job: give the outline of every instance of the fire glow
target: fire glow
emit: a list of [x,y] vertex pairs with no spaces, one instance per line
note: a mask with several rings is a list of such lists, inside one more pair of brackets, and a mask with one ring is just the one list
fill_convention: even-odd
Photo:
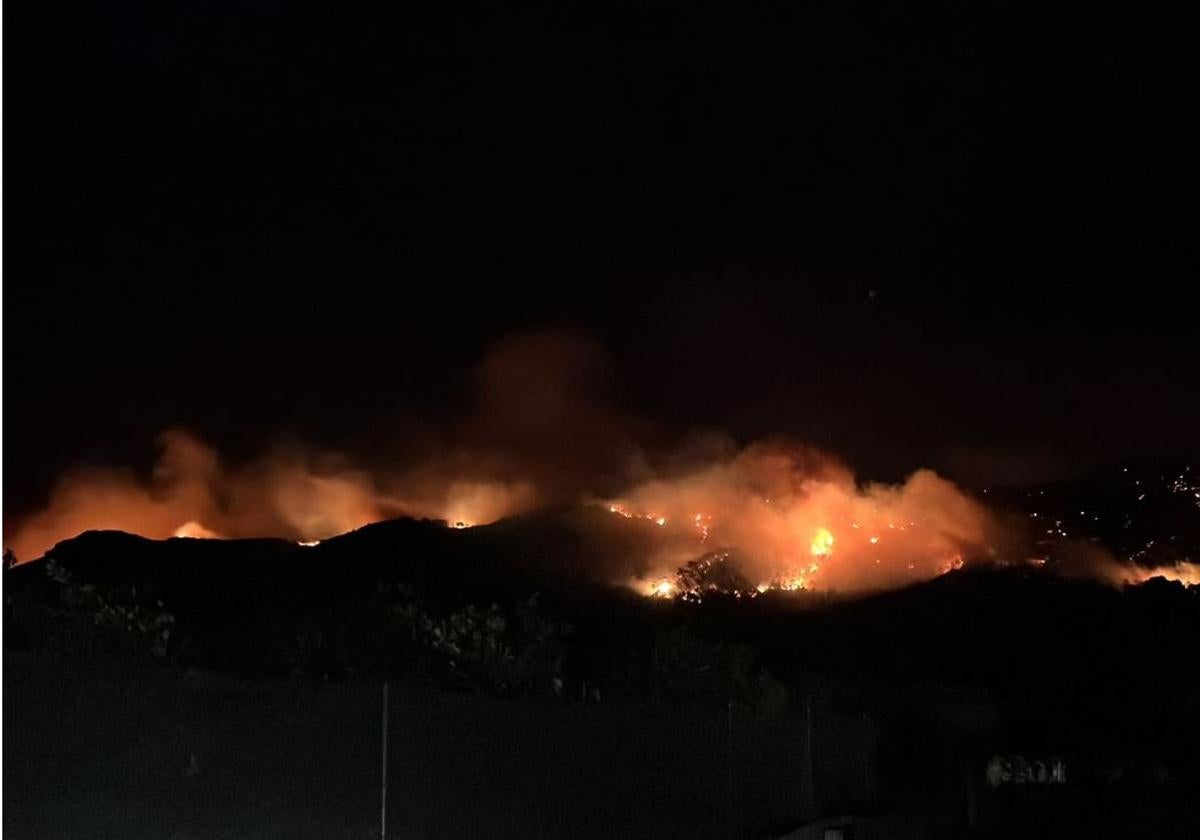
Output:
[[[655,598],[693,600],[715,590],[751,599],[769,591],[867,592],[927,580],[977,563],[1022,562],[1021,536],[974,499],[931,471],[919,470],[899,485],[861,483],[833,457],[793,444],[771,444],[711,457],[652,480],[633,483],[619,498],[602,502],[609,514],[647,525],[654,536],[652,554],[637,560],[644,572],[630,581],[627,570],[608,579]],[[428,469],[382,477],[324,458],[276,455],[240,468],[226,468],[211,448],[189,435],[177,431],[163,436],[164,452],[149,482],[137,481],[128,473],[109,469],[71,476],[58,485],[47,508],[20,523],[8,544],[19,561],[36,559],[58,542],[92,529],[117,529],[153,538],[208,539],[281,536],[304,548],[379,520],[402,516],[443,520],[449,528],[464,529],[487,524],[546,502],[579,502],[578,497],[558,496],[518,476],[470,478],[452,471]],[[1137,585],[1156,577],[1200,586],[1198,565],[1188,561],[1152,568],[1128,565],[1098,554],[1081,561],[1075,571],[1119,585]],[[1048,565],[1045,557],[1023,562],[1036,569]]]
[[607,510],[622,516],[659,522],[665,537],[650,574],[633,581],[634,588],[654,597],[695,597],[707,591],[725,591],[740,597],[754,597],[770,590],[858,592],[893,587],[955,571],[969,562],[987,562],[997,557],[1008,535],[989,510],[931,471],[918,471],[901,485],[859,484],[848,470],[832,458],[804,447],[780,444],[753,446],[731,456],[669,478],[648,482],[607,503]]
[[[1053,546],[1040,546],[1023,525],[1004,520],[931,470],[918,470],[900,484],[862,483],[835,457],[791,442],[759,443],[741,449],[720,433],[684,433],[675,441],[648,446],[645,421],[614,404],[615,368],[604,349],[575,332],[547,331],[505,338],[485,353],[472,379],[474,395],[464,416],[390,430],[355,458],[290,442],[277,444],[255,460],[230,465],[208,444],[186,431],[170,430],[160,436],[161,455],[148,476],[121,468],[91,468],[62,475],[41,510],[5,521],[5,545],[17,562],[36,560],[58,543],[90,530],[115,529],[155,539],[283,538],[304,548],[371,523],[398,517],[441,520],[454,529],[474,528],[545,506],[574,505],[603,498],[602,509],[644,530],[646,548],[593,576],[659,598],[691,598],[716,588],[750,598],[771,590],[870,591],[925,580],[981,562],[1012,563],[1090,576],[1117,585],[1136,584],[1156,576],[1200,585],[1194,557],[1151,569],[1145,557],[1123,562],[1053,525]],[[1171,476],[1169,491],[1200,505],[1200,485],[1189,470]],[[1079,559],[1063,564],[1063,546],[1069,546]],[[1146,492],[1134,482],[1138,504]],[[1032,527],[1044,527],[1034,512]]]
[[306,547],[371,523],[400,516],[445,520],[454,529],[490,522],[534,506],[538,495],[529,482],[466,478],[443,471],[423,470],[380,476],[352,467],[341,458],[298,450],[279,451],[237,469],[226,466],[211,447],[191,434],[171,430],[160,437],[162,453],[149,479],[140,479],[128,470],[94,469],[68,474],[57,483],[45,508],[15,524],[6,523],[6,546],[20,562],[37,559],[57,543],[89,530],[120,530],[151,538],[221,539],[271,537],[284,538]]
[[1113,573],[1119,583],[1130,585],[1139,585],[1155,578],[1162,578],[1169,581],[1181,583],[1187,586],[1200,586],[1200,563],[1181,561],[1173,564],[1148,568],[1143,568],[1123,566]]

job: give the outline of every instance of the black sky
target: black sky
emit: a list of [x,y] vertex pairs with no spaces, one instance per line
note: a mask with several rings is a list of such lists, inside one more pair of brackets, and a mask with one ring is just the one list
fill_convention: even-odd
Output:
[[1191,22],[1093,4],[1015,3],[431,3],[301,12],[286,3],[74,4],[22,1],[7,4],[7,204],[4,362],[6,507],[34,504],[57,470],[82,459],[144,463],[157,430],[184,424],[235,456],[248,456],[282,430],[336,446],[374,438],[399,415],[450,416],[467,400],[468,373],[491,342],[510,332],[563,325],[592,335],[616,357],[630,409],[674,427],[718,426],[743,439],[781,432],[833,448],[869,473],[887,477],[929,462],[974,481],[1038,477],[1127,457],[1198,454],[1200,357],[1193,295],[1196,168],[1185,124],[1197,91]]

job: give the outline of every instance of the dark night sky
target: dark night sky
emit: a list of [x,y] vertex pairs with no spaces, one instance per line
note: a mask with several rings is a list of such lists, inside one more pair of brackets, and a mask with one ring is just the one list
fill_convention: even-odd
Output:
[[513,331],[565,325],[592,335],[614,354],[630,408],[673,427],[723,427],[742,439],[783,432],[833,448],[870,473],[887,477],[927,462],[978,481],[1071,470],[1123,457],[1200,454],[1196,309],[1187,302],[1194,277],[1195,168],[1183,122],[1195,99],[1194,29],[1157,15],[1049,3],[412,3],[302,13],[287,3],[76,4],[21,1],[8,4],[4,487],[9,508],[35,503],[57,470],[80,460],[145,461],[155,433],[168,425],[188,425],[236,457],[250,455],[281,430],[335,446],[383,432],[396,415],[451,416],[467,397],[466,375],[492,340]]

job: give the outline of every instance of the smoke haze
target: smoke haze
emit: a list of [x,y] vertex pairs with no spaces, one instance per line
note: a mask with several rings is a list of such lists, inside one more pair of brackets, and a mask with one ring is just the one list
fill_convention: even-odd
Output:
[[[159,436],[159,459],[149,476],[123,468],[81,469],[60,477],[43,509],[6,523],[6,545],[20,562],[38,558],[58,542],[92,529],[117,529],[151,537],[278,537],[301,541],[321,540],[380,520],[401,516],[442,519],[458,527],[474,526],[550,504],[603,503],[613,514],[651,519],[661,530],[651,579],[626,582],[651,591],[683,565],[705,555],[717,556],[753,587],[858,591],[885,588],[932,577],[971,563],[1022,560],[1027,541],[1020,530],[931,470],[918,470],[899,484],[861,483],[837,457],[783,438],[740,446],[719,432],[686,430],[663,445],[664,432],[622,408],[619,380],[609,354],[584,336],[567,331],[548,331],[506,338],[489,350],[474,372],[469,409],[460,421],[444,423],[365,457],[313,449],[297,443],[280,443],[252,462],[231,464],[196,434],[174,428]],[[1121,579],[1110,557],[1074,559],[1069,567],[1108,579]]]

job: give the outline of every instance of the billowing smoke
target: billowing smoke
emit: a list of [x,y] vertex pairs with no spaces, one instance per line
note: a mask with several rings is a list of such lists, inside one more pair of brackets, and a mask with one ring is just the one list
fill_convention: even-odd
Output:
[[192,433],[173,429],[159,436],[160,456],[150,476],[119,468],[85,469],[66,474],[56,484],[47,505],[35,514],[6,521],[5,545],[21,561],[38,558],[59,541],[93,529],[117,529],[152,537],[281,537],[303,541],[323,539],[383,519],[400,516],[442,519],[459,526],[487,523],[547,502],[574,500],[594,487],[614,487],[637,449],[631,442],[632,421],[615,407],[616,375],[608,356],[597,344],[570,332],[555,331],[515,337],[499,342],[484,358],[473,376],[472,407],[465,420],[443,424],[410,440],[390,440],[385,454],[350,457],[293,443],[281,444],[250,464],[226,464],[212,447]]
[[302,541],[321,540],[383,519],[402,515],[445,519],[453,523],[472,524],[494,520],[537,503],[537,493],[530,483],[456,478],[425,467],[408,474],[371,473],[353,467],[339,456],[302,450],[296,447],[282,448],[250,464],[234,467],[224,465],[215,450],[191,434],[176,429],[160,436],[161,455],[150,477],[140,477],[125,469],[91,469],[66,475],[56,485],[46,508],[21,521],[6,543],[20,561],[37,558],[59,541],[93,529],[117,529],[152,537],[281,537]]
[[938,575],[969,563],[996,558],[1005,531],[989,511],[928,469],[916,472],[901,485],[857,484],[852,473],[832,457],[792,443],[757,444],[733,455],[668,478],[646,482],[608,504],[612,513],[645,517],[669,531],[666,547],[657,561],[660,577],[638,582],[652,592],[671,595],[676,587],[705,587],[704,579],[676,580],[670,573],[705,553],[709,567],[722,566],[718,579],[726,586],[736,579],[749,591],[815,588],[848,592],[883,588]]
[[1182,559],[1158,565],[1145,565],[1123,562],[1107,550],[1093,543],[1080,540],[1063,542],[1058,548],[1055,570],[1060,576],[1085,578],[1101,581],[1115,586],[1138,585],[1157,578],[1178,582],[1188,586],[1200,586],[1200,563]]
[[[38,558],[58,542],[92,529],[117,529],[152,537],[282,537],[307,543],[397,516],[442,519],[458,527],[480,525],[548,504],[600,503],[616,515],[645,518],[656,523],[652,575],[627,582],[650,594],[677,595],[714,587],[754,593],[770,588],[866,591],[926,579],[975,562],[1028,562],[1033,546],[1020,527],[1002,519],[932,471],[920,470],[898,485],[860,483],[847,466],[826,453],[790,442],[759,443],[741,448],[717,432],[669,435],[622,409],[617,376],[608,354],[583,336],[559,331],[512,337],[493,347],[475,371],[464,419],[404,426],[370,451],[353,457],[292,443],[279,444],[252,462],[229,463],[195,434],[173,429],[160,436],[160,459],[149,476],[118,468],[80,470],[62,477],[42,510],[6,523],[5,544],[20,562]],[[1092,548],[1082,549],[1060,569],[1116,582],[1132,581],[1132,571]]]

